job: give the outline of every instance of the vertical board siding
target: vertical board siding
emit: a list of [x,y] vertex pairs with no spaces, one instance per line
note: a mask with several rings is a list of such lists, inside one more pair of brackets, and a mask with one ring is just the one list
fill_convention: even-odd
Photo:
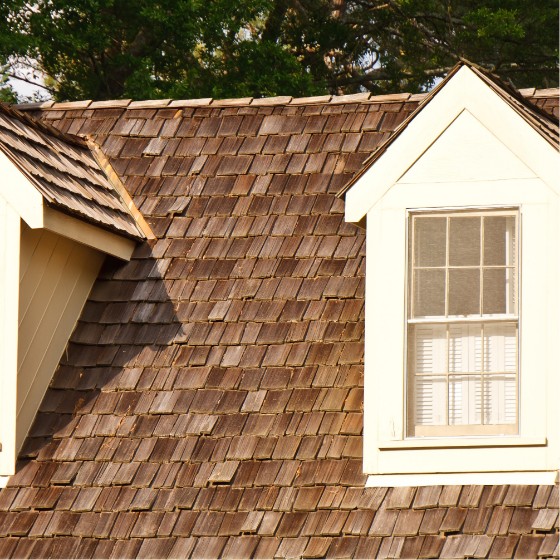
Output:
[[44,230],[34,230],[24,227],[22,231],[22,259],[20,285],[17,406],[17,425],[16,448],[20,448],[31,425],[44,394],[58,364],[103,261],[103,255],[89,248]]

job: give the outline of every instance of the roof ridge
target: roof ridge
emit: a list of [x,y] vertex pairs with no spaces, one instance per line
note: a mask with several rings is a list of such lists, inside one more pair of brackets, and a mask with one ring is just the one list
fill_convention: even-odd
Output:
[[139,100],[123,99],[96,101],[89,100],[68,102],[58,102],[50,101],[35,103],[24,103],[12,106],[19,111],[42,110],[101,109],[125,108],[130,109],[199,107],[203,106],[218,107],[251,106],[257,107],[262,106],[334,104],[357,102],[399,102],[423,99],[426,93],[417,94],[405,93],[375,95],[367,92],[354,94],[340,95],[327,95],[304,97],[278,96],[273,97],[257,98],[248,97],[242,98],[220,99],[208,98],[177,100],[168,99],[154,100]]
[[[258,98],[247,97],[241,98],[222,99],[206,98],[179,100],[166,99],[142,100],[121,99],[97,101],[88,100],[67,102],[58,102],[50,101],[35,103],[25,103],[12,106],[19,111],[44,110],[101,109],[105,108],[142,109],[152,108],[156,109],[169,108],[198,107],[205,106],[216,107],[251,106],[257,107],[261,106],[339,104],[356,102],[385,103],[422,100],[430,93],[403,93],[374,95],[368,92],[354,94],[340,95],[327,95],[304,97],[281,96]],[[547,97],[560,93],[560,88],[546,88],[542,89],[530,88],[526,88],[518,90],[523,97]]]

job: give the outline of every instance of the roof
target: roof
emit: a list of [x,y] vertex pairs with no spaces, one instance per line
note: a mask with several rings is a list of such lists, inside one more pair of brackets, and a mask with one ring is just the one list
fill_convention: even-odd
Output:
[[85,140],[58,130],[44,123],[40,123],[26,115],[4,104],[0,104],[0,149],[21,171],[32,183],[51,207],[80,218],[103,228],[134,239],[142,239],[144,235],[117,189],[110,181]]
[[[335,196],[377,146],[418,107],[418,96],[364,97],[351,99],[294,100],[182,103],[53,105],[34,113],[62,131],[91,135],[109,160],[158,237],[139,246],[129,264],[107,263],[95,286],[21,454],[18,473],[0,495],[0,556],[107,557],[473,557],[544,557],[558,554],[558,486],[438,486],[422,488],[366,488],[362,469],[365,234],[343,220],[343,202]],[[557,91],[530,95],[537,104],[558,115]]]

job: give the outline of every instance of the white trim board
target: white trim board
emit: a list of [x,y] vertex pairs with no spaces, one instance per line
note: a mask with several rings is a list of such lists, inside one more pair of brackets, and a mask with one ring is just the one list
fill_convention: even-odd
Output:
[[479,122],[535,175],[539,177],[558,193],[558,151],[546,140],[509,105],[471,70],[465,66],[456,73],[427,104],[423,106],[399,136],[347,192],[345,196],[345,220],[357,224],[423,155],[465,110]]
[[506,472],[450,473],[410,474],[399,474],[369,475],[365,487],[405,487],[451,485],[555,485],[558,479],[558,471],[524,471],[522,472]]

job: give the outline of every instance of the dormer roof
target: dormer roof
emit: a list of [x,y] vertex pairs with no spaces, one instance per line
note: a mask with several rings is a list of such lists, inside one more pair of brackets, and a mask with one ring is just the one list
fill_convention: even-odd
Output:
[[45,123],[39,121],[5,104],[0,104],[0,150],[25,176],[43,197],[47,205],[55,209],[71,215],[108,231],[136,240],[145,239],[145,234],[135,218],[130,199],[123,189],[111,181],[103,167],[103,162],[98,161],[93,144],[80,137],[68,133],[64,133]]

